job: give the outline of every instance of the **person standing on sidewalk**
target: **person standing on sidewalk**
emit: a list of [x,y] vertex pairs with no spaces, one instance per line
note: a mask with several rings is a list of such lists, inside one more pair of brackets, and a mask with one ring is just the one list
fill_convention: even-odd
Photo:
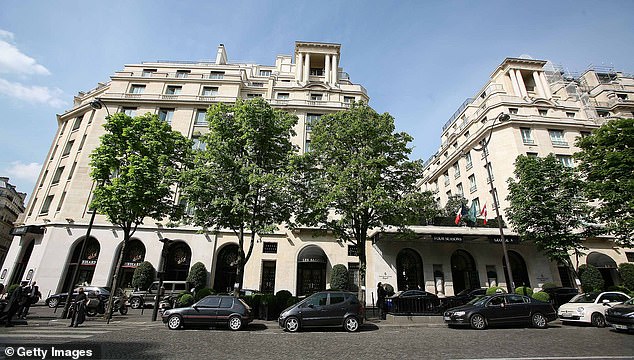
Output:
[[85,319],[86,305],[89,300],[87,296],[84,291],[83,287],[78,288],[78,294],[74,301],[75,309],[71,318],[71,322],[69,327],[78,327],[79,324],[83,323]]
[[[23,297],[26,297],[25,303],[21,310],[18,314],[18,318],[25,319],[27,315],[32,304],[36,303],[40,300],[41,294],[39,291],[39,285],[38,287],[34,281],[30,288],[26,287],[23,293]],[[24,294],[27,289],[29,289],[30,289],[28,293]]]
[[5,307],[5,312],[0,318],[1,321],[5,321],[5,327],[12,327],[14,326],[11,321],[13,316],[15,315],[18,310],[20,301],[22,297],[22,287],[18,286],[13,291],[9,297],[8,301]]
[[386,291],[383,286],[381,282],[380,281],[377,285],[377,306],[379,309],[379,318],[383,320],[385,317],[385,303]]

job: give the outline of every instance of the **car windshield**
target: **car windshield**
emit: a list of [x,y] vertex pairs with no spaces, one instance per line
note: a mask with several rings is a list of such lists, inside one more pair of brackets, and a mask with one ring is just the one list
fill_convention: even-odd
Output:
[[591,303],[595,302],[596,299],[600,293],[583,293],[585,294],[580,294],[574,297],[569,301],[572,303]]
[[631,298],[631,299],[623,303],[623,305],[634,305],[634,298]]
[[491,296],[480,296],[482,297],[477,297],[468,302],[468,304],[470,304],[478,306],[483,306],[484,304]]

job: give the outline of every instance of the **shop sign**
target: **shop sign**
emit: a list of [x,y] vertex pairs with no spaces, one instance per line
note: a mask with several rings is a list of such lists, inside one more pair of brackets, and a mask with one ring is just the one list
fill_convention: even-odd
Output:
[[325,263],[326,261],[321,257],[301,257],[298,262],[307,263]]
[[95,266],[97,262],[97,260],[82,260],[81,265],[84,266]]
[[[519,237],[515,236],[505,236],[505,242],[515,244],[520,243],[520,241]],[[492,236],[494,237],[489,237],[490,242],[495,243],[502,243],[501,238],[500,236]]]
[[433,235],[433,238],[432,238],[434,242],[442,242],[459,243],[463,242],[463,237],[458,235]]
[[141,262],[124,262],[122,266],[123,267],[132,268],[136,268],[140,263]]

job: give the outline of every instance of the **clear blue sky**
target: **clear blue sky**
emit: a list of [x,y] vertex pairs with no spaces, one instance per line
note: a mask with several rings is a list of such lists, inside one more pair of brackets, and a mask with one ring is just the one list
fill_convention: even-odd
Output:
[[302,1],[61,1],[5,0],[0,3],[0,176],[9,176],[19,191],[30,193],[56,130],[56,116],[71,108],[73,96],[79,91],[91,89],[128,63],[158,60],[213,60],[218,43],[225,43],[230,61],[246,61],[272,65],[277,54],[292,54],[295,40],[342,43],[341,66],[349,73],[353,82],[362,84],[369,92],[372,106],[379,112],[389,112],[395,117],[398,130],[407,132],[414,137],[413,158],[426,159],[435,152],[440,143],[441,127],[466,98],[474,95],[485,83],[492,72],[505,58],[526,55],[560,64],[573,71],[583,71],[590,65],[610,65],[621,71],[634,73],[634,1]]

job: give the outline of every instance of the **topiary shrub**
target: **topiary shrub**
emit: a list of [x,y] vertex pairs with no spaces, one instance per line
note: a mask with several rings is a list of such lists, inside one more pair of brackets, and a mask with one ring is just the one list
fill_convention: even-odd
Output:
[[556,288],[558,287],[555,283],[551,282],[547,282],[542,285],[542,289]]
[[550,298],[549,294],[545,292],[541,291],[534,293],[530,296],[533,298],[537,300],[545,302],[549,302]]
[[133,274],[131,284],[133,288],[138,289],[144,290],[148,289],[156,278],[156,271],[152,264],[148,261],[144,261],[144,262],[137,266]]
[[387,283],[383,284],[383,287],[386,292],[386,296],[391,296],[395,294],[394,287],[391,285]]
[[287,300],[286,307],[287,308],[294,305],[299,302],[299,298],[294,296],[292,296]]
[[623,283],[623,286],[634,292],[634,263],[620,263],[618,269],[619,267],[619,273]]
[[533,294],[533,290],[531,288],[524,286],[523,286],[515,289],[515,293],[518,294],[523,295],[530,296]]
[[292,298],[292,294],[290,291],[286,290],[279,290],[275,295],[275,303],[277,307],[277,311],[281,311],[287,307],[286,305],[288,301],[289,298]]
[[344,290],[347,288],[348,280],[348,272],[347,267],[342,264],[337,264],[333,266],[330,276],[330,285],[331,289],[336,290]]
[[610,286],[605,290],[608,291],[615,291],[622,292],[626,294],[629,292],[629,288],[628,290],[626,287],[619,285],[617,286]]
[[195,301],[198,301],[203,298],[209,295],[215,294],[215,292],[213,289],[207,288],[201,288],[201,289],[196,291],[195,296]]
[[604,287],[605,282],[600,273],[598,269],[592,265],[580,265],[579,270],[580,278],[582,290],[585,292],[601,291]]
[[201,289],[206,287],[207,283],[207,274],[208,276],[207,270],[204,264],[200,262],[196,262],[191,268],[188,275],[186,281],[192,284],[195,289]]
[[506,293],[505,289],[504,289],[500,287],[489,287],[486,291],[486,295],[492,295],[500,293]]
[[178,303],[178,304],[180,307],[184,307],[191,306],[194,302],[194,297],[190,294],[184,294],[179,298]]

